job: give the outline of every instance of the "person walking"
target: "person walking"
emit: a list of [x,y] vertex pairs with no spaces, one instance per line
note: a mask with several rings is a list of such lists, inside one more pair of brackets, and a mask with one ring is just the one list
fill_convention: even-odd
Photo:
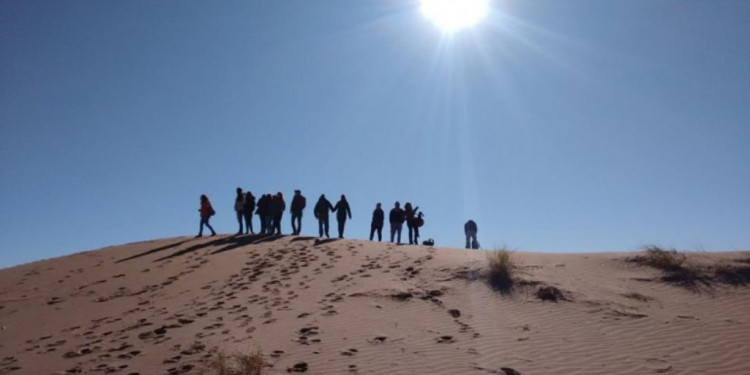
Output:
[[235,201],[234,208],[239,226],[239,230],[238,230],[237,234],[243,234],[244,202],[244,195],[241,187],[237,187],[236,191],[237,193]]
[[271,234],[281,235],[281,222],[284,211],[286,207],[285,202],[283,198],[283,194],[281,192],[277,192],[272,201],[272,212],[273,228]]
[[405,220],[405,215],[404,210],[400,208],[400,202],[396,201],[394,207],[389,214],[390,227],[391,231],[390,241],[394,243],[394,237],[397,233],[397,244],[400,244],[401,235],[403,223]]
[[202,194],[200,197],[200,207],[199,211],[200,215],[200,222],[199,233],[196,238],[202,237],[203,227],[207,226],[211,231],[213,237],[217,234],[209,223],[210,217],[215,214],[215,212],[207,196]]
[[382,230],[384,222],[384,212],[381,207],[381,203],[377,203],[372,215],[371,228],[369,240],[372,241],[374,236],[375,232],[377,232],[379,243],[382,239]]
[[409,244],[418,244],[419,230],[417,224],[417,212],[420,207],[413,208],[411,203],[407,202],[404,207],[404,211],[406,218],[406,222],[408,230]]
[[327,238],[330,238],[329,233],[329,212],[332,212],[334,208],[331,204],[322,193],[319,199],[314,208],[314,215],[317,220],[319,224],[319,235],[322,239],[324,233]]
[[295,190],[295,194],[292,200],[290,208],[291,220],[292,227],[293,231],[293,235],[300,235],[301,229],[301,225],[302,213],[306,205],[306,198],[302,195],[300,190]]
[[335,206],[333,210],[336,214],[338,225],[338,238],[343,239],[344,230],[347,217],[351,220],[351,214],[350,207],[346,199],[345,195],[342,194],[340,199]]
[[252,222],[252,218],[256,203],[255,198],[251,192],[247,191],[245,194],[243,210],[243,214],[245,221],[245,234],[254,234]]
[[469,248],[474,249],[479,249],[479,244],[477,240],[477,230],[478,232],[477,224],[473,220],[469,220],[465,223],[464,228],[466,239],[466,248],[469,249]]

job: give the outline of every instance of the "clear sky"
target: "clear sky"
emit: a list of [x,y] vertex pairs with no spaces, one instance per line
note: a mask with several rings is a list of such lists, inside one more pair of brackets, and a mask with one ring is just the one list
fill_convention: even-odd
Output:
[[[492,1],[490,13],[476,27],[445,34],[419,12],[419,1],[400,0],[250,1],[72,1],[0,0],[0,267],[122,243],[198,233],[198,195],[207,193],[218,213],[211,222],[220,233],[237,231],[232,205],[236,186],[259,193],[283,191],[288,201],[294,189],[302,189],[311,207],[322,192],[334,203],[343,192],[351,202],[353,218],[347,225],[347,237],[366,239],[374,203],[381,201],[387,212],[396,200],[418,204],[426,215],[422,239],[433,238],[439,246],[463,246],[463,223],[471,217],[478,223],[481,246],[550,252],[633,250],[650,243],[690,250],[748,250],[750,241],[750,1],[656,1],[650,0]],[[309,207],[303,221],[303,234],[314,235],[317,227]],[[286,212],[282,230],[291,232]]]

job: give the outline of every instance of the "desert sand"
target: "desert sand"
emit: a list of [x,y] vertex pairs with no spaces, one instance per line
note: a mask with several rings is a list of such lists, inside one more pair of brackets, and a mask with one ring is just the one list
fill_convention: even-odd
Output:
[[[744,282],[682,284],[663,280],[663,271],[626,261],[636,253],[567,254],[516,252],[517,281],[513,290],[502,294],[488,285],[483,276],[487,267],[486,252],[481,251],[346,240],[320,240],[310,237],[219,236],[207,238],[182,237],[116,246],[0,270],[0,374],[196,374],[218,353],[246,353],[259,348],[270,364],[269,375],[302,372],[314,374],[750,374],[750,288]],[[702,264],[748,265],[750,252],[690,253],[691,261]],[[549,285],[561,291],[557,301],[541,300],[535,292]]]

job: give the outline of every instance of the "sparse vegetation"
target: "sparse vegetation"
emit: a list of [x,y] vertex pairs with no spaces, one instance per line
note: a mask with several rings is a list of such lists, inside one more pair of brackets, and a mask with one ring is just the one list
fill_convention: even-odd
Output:
[[[704,266],[699,266],[688,261],[688,257],[685,253],[672,249],[666,250],[654,245],[646,247],[642,253],[626,260],[643,266],[647,266],[664,271],[664,275],[659,278],[662,281],[678,285],[697,292],[702,287],[711,287],[713,282],[737,286],[745,286],[750,285],[750,267],[733,264],[723,264]],[[742,263],[741,259],[736,262]]]
[[487,257],[488,261],[488,269],[487,280],[490,286],[502,293],[508,293],[512,290],[514,282],[514,276],[517,266],[513,253],[505,248],[501,248],[494,251],[489,252]]
[[199,375],[262,375],[268,373],[269,364],[266,360],[260,349],[256,348],[247,353],[241,353],[229,355],[225,351],[219,350],[198,372]]
[[665,271],[673,271],[681,269],[686,260],[686,255],[674,249],[665,250],[655,245],[652,245],[645,247],[643,253],[630,259],[632,262],[651,267]]

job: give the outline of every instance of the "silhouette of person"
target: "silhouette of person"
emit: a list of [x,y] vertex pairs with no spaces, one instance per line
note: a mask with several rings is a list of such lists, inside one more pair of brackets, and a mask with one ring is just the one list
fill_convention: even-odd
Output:
[[477,225],[473,220],[469,220],[465,223],[464,228],[466,239],[466,248],[479,249],[479,244],[477,240]]
[[322,193],[319,199],[314,208],[314,215],[317,220],[318,218],[319,228],[319,236],[322,237],[324,233],[327,238],[330,238],[329,233],[329,212],[332,212],[334,208],[330,202],[326,198]]
[[403,224],[405,220],[405,215],[404,210],[400,208],[400,203],[397,201],[394,206],[394,208],[390,210],[389,217],[391,233],[390,240],[394,243],[394,235],[398,234],[397,235],[397,244],[400,244],[401,235]]
[[292,200],[290,208],[291,218],[291,223],[293,231],[293,235],[299,235],[301,231],[301,225],[302,213],[306,206],[306,198],[302,195],[300,190],[295,190],[295,194]]
[[199,210],[200,214],[200,222],[199,233],[195,238],[202,237],[202,234],[204,225],[211,230],[212,236],[217,234],[209,223],[209,219],[215,212],[212,207],[211,203],[206,195],[200,195],[200,205],[201,205]]
[[384,212],[381,207],[381,203],[377,203],[372,215],[371,228],[369,240],[372,241],[374,236],[375,232],[377,232],[379,243],[382,239],[382,230],[384,223]]
[[252,220],[253,213],[255,209],[256,201],[255,203],[255,198],[251,192],[247,191],[245,194],[243,210],[243,214],[245,221],[245,234],[254,234]]
[[273,228],[272,226],[271,234],[276,234],[281,235],[281,222],[284,211],[286,207],[285,204],[282,193],[278,192],[274,197],[273,195],[272,204],[272,211],[271,215]]
[[270,231],[270,225],[268,225],[269,210],[270,202],[270,194],[263,194],[256,204],[257,207],[256,212],[259,216],[261,225],[260,234],[268,234]]
[[404,210],[406,218],[406,223],[408,228],[409,244],[418,244],[419,231],[417,223],[417,212],[420,207],[412,208],[412,203],[408,202],[404,205]]
[[343,239],[344,230],[347,217],[351,220],[351,214],[350,207],[346,199],[345,195],[342,194],[340,199],[335,206],[333,210],[336,214],[338,225],[338,238]]
[[236,190],[237,193],[235,201],[234,208],[239,226],[239,230],[238,230],[237,234],[243,234],[243,220],[244,216],[243,212],[244,208],[244,196],[242,188],[238,187]]

